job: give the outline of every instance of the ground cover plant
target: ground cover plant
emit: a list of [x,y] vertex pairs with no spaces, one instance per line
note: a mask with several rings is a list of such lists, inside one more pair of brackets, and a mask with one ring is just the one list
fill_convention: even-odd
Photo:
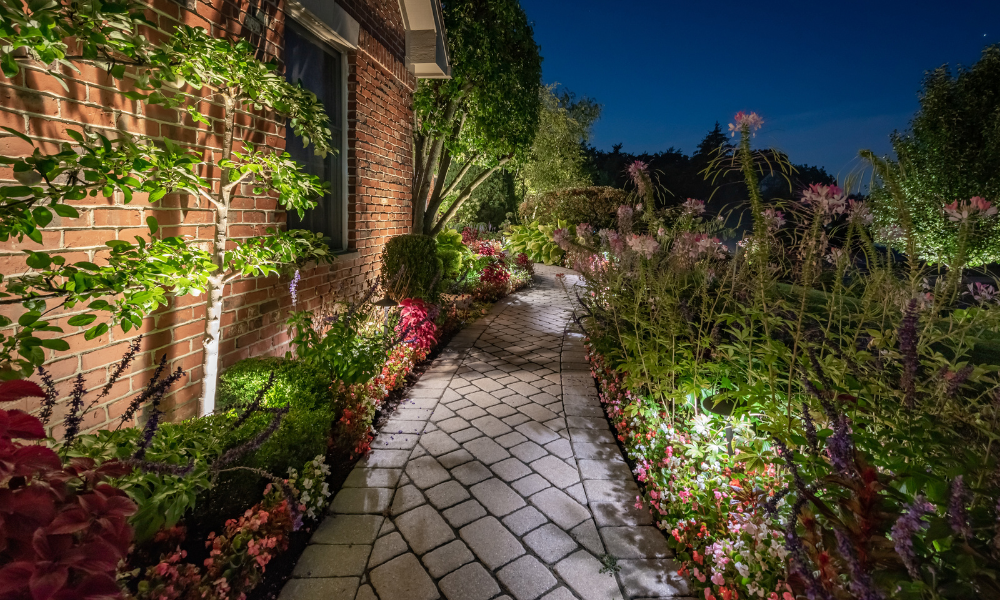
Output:
[[[965,279],[966,249],[993,226],[997,210],[982,197],[959,198],[942,209],[943,219],[957,241],[946,271],[927,267],[912,254],[900,255],[874,242],[872,212],[837,186],[821,184],[791,191],[790,201],[764,205],[758,183],[773,157],[752,149],[752,136],[763,123],[756,114],[739,113],[730,128],[739,143],[718,153],[712,168],[745,176],[753,228],[733,248],[721,243],[720,225],[697,199],[661,212],[623,205],[614,228],[566,227],[553,234],[588,284],[581,296],[594,366],[610,416],[645,488],[637,504],[653,511],[660,527],[667,532],[699,598],[837,599],[998,597],[1000,486],[994,428],[1000,413],[1000,392],[992,344],[1000,328],[995,286]],[[632,172],[638,187],[651,185],[641,164]],[[899,248],[916,234],[901,227]]]

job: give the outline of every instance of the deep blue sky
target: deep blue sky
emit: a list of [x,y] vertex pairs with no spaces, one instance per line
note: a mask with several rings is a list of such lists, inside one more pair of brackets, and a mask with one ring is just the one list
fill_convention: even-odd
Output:
[[917,97],[924,72],[940,65],[974,64],[986,44],[1000,42],[1000,0],[925,0],[823,1],[815,0],[737,2],[726,0],[521,0],[542,50],[545,83],[557,82],[580,95],[591,96],[605,107],[594,133],[593,145],[610,150],[613,143],[623,143],[625,151],[638,153],[678,147],[689,154],[717,120],[725,129],[737,110],[755,110],[767,120],[757,143],[788,151],[793,162],[823,165],[836,177],[858,166],[857,151],[863,147],[890,153],[889,134],[896,129],[904,130],[918,105]]

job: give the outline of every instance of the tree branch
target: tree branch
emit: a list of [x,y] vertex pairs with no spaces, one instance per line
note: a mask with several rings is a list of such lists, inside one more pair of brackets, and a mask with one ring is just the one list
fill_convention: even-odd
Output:
[[452,183],[442,194],[442,198],[446,198],[455,193],[462,181],[474,164],[474,161],[481,155],[476,153],[461,169]]
[[448,209],[431,231],[431,235],[437,235],[443,228],[445,224],[453,218],[461,206],[471,197],[472,193],[494,173],[512,160],[513,156],[507,156],[500,161],[497,165],[479,175],[462,192],[452,205]]

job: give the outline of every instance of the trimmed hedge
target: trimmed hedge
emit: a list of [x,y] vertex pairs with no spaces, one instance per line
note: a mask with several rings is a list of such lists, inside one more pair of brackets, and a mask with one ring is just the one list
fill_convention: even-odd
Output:
[[247,405],[253,401],[257,393],[266,383],[273,369],[275,375],[274,384],[265,397],[263,406],[276,407],[292,405],[309,409],[325,408],[330,406],[332,399],[329,376],[320,369],[299,361],[270,357],[244,359],[232,366],[221,375],[218,393],[218,406],[222,409],[238,408]]
[[[437,259],[437,243],[433,237],[416,234],[407,234],[392,238],[386,243],[382,255],[382,279],[390,284],[390,292],[395,300],[400,301],[407,298],[434,299],[436,281],[440,279],[440,272]],[[401,270],[403,275],[399,276]]]

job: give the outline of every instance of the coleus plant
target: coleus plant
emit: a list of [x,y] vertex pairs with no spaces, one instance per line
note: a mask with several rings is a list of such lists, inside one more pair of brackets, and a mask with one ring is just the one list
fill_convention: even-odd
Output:
[[[132,468],[115,460],[97,466],[91,458],[72,458],[65,463],[54,450],[33,442],[46,438],[44,428],[39,419],[20,410],[0,410],[0,564],[0,597],[16,600],[79,600],[115,598],[120,594],[115,577],[117,567],[128,551],[132,538],[128,517],[135,513],[136,505],[120,490],[106,483],[107,479],[125,474]],[[45,397],[46,393],[36,384],[21,379],[0,383],[0,402],[13,402],[28,397]]]

